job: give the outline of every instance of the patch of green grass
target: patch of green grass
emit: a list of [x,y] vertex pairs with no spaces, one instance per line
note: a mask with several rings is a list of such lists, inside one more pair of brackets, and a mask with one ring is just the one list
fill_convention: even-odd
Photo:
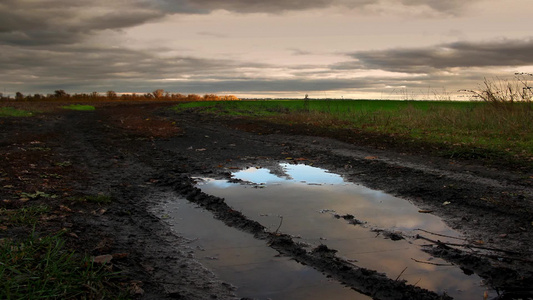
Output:
[[52,150],[51,148],[47,147],[31,147],[29,148],[28,149],[28,150],[33,151],[37,151],[48,152]]
[[505,156],[521,156],[526,158],[533,156],[533,111],[526,105],[516,104],[503,110],[486,103],[479,103],[474,106],[454,107],[430,107],[425,110],[413,107],[409,107],[389,112],[377,112],[365,115],[353,115],[352,120],[352,126],[368,131],[383,134],[403,137],[450,148],[457,152],[473,158],[477,157],[498,158]]
[[100,194],[96,195],[89,195],[74,197],[70,199],[77,202],[85,202],[99,204],[108,204],[112,203],[113,199],[111,196],[103,194]]
[[93,111],[96,109],[95,107],[90,105],[72,104],[73,105],[63,106],[61,107],[64,109],[66,109],[80,111]]
[[59,235],[47,236],[39,238],[33,234],[25,240],[17,242],[5,239],[0,242],[0,299],[7,299],[126,299],[118,288],[111,283],[119,274],[108,271],[104,266],[98,266],[92,263],[90,257],[83,257],[65,248],[64,242]]
[[59,162],[55,163],[56,166],[63,167],[67,167],[72,166],[72,162],[68,161],[62,161],[64,162]]
[[31,116],[34,114],[33,113],[29,111],[16,109],[12,107],[0,107],[0,117],[26,117]]
[[55,195],[48,194],[44,192],[38,191],[34,192],[36,193],[32,193],[22,192],[20,195],[21,198],[37,199],[40,198],[57,198],[57,196]]
[[2,208],[0,210],[0,218],[3,222],[2,223],[13,225],[35,225],[39,220],[42,215],[47,213],[51,210],[48,206],[44,205],[33,205],[29,206],[16,209],[10,209],[10,210]]

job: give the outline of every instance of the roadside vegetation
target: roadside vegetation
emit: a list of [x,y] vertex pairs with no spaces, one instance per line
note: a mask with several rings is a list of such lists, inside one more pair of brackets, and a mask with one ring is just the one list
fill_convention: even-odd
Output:
[[310,127],[316,131],[341,129],[359,133],[370,134],[403,144],[414,149],[422,147],[425,151],[452,158],[480,159],[510,163],[516,163],[530,168],[533,164],[533,92],[525,80],[520,79],[516,82],[509,82],[485,80],[481,90],[477,91],[465,91],[472,97],[472,101],[422,101],[358,100],[293,100],[183,103],[173,109],[182,110],[192,109],[209,113],[258,118],[270,122],[291,126],[297,125]]

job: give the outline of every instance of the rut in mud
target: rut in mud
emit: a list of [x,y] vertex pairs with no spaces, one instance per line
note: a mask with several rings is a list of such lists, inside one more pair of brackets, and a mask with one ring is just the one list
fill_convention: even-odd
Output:
[[248,218],[238,211],[234,210],[225,203],[223,199],[205,194],[197,188],[192,186],[192,182],[187,182],[187,178],[175,179],[171,178],[160,178],[160,183],[174,188],[177,192],[186,196],[188,200],[201,205],[213,213],[219,219],[224,221],[226,225],[251,233],[257,238],[267,240],[270,247],[293,258],[297,261],[310,266],[332,277],[362,293],[380,299],[397,299],[403,297],[425,299],[441,299],[442,296],[430,291],[388,278],[384,275],[372,270],[358,267],[351,263],[338,258],[335,254],[336,250],[331,249],[323,245],[308,251],[305,246],[294,241],[290,235],[274,232],[270,232],[261,224]]
[[336,255],[356,265],[381,272],[392,278],[404,279],[410,284],[449,295],[457,299],[472,299],[487,291],[490,295],[491,288],[482,284],[483,280],[476,275],[466,274],[460,269],[443,260],[436,259],[422,250],[431,248],[434,244],[421,237],[439,238],[442,242],[467,243],[462,235],[447,226],[439,218],[420,209],[408,201],[344,181],[342,177],[318,168],[300,164],[279,163],[269,164],[234,172],[231,180],[198,179],[197,186],[205,193],[223,198],[228,205],[244,214],[248,218],[259,222],[271,232],[277,231],[290,235],[294,240],[310,249],[323,245],[336,250]]

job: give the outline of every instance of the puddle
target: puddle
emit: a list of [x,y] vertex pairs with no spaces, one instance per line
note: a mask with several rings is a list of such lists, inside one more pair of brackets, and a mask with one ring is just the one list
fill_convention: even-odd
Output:
[[163,212],[169,216],[167,220],[172,226],[172,230],[178,234],[192,240],[189,244],[192,255],[204,265],[215,272],[220,279],[235,285],[236,289],[235,293],[240,297],[247,297],[255,299],[328,299],[333,295],[338,299],[372,299],[348,288],[333,280],[329,280],[326,276],[311,268],[300,264],[286,257],[277,256],[278,252],[266,246],[265,241],[258,240],[249,234],[227,226],[222,222],[213,218],[211,213],[198,207],[184,199],[173,199],[164,205]]
[[[400,278],[408,281],[408,283],[440,293],[444,292],[456,299],[470,299],[479,298],[489,289],[489,295],[496,294],[482,283],[482,279],[476,275],[466,275],[457,267],[421,251],[421,245],[426,244],[423,240],[411,238],[395,241],[384,238],[383,230],[390,232],[400,232],[407,237],[419,234],[443,241],[448,239],[441,236],[435,237],[418,229],[453,237],[461,236],[436,216],[419,212],[419,208],[405,200],[351,183],[345,182],[341,176],[316,168],[304,165],[281,164],[265,168],[251,168],[234,173],[231,182],[225,180],[203,179],[197,185],[205,193],[224,198],[227,204],[251,219],[259,222],[271,231],[279,231],[294,236],[296,241],[308,243],[313,247],[323,244],[338,251],[337,255],[355,263],[359,266],[385,273],[392,279]],[[220,257],[218,270],[231,278],[241,271],[222,266],[233,260]],[[269,268],[273,261],[280,264],[284,258],[273,260],[274,251],[255,267],[252,273],[261,268]],[[358,225],[351,224],[341,216],[350,215],[364,224]],[[269,251],[261,241],[257,241],[257,251]],[[293,281],[287,279],[282,282],[294,284],[303,278],[300,274]],[[222,249],[216,255],[233,255]],[[292,272],[303,266],[289,266]],[[312,299],[303,297],[288,297],[292,299]],[[285,272],[276,271],[274,277]],[[257,279],[260,285],[265,279]],[[213,237],[206,237],[205,241]]]

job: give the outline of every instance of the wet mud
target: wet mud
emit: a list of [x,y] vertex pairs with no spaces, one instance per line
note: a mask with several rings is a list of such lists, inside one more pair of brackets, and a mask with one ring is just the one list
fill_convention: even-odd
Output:
[[[239,299],[231,282],[226,283],[188,254],[185,239],[172,233],[161,217],[151,212],[163,193],[171,192],[203,207],[227,225],[266,241],[270,247],[302,264],[310,266],[347,286],[376,299],[448,299],[448,295],[438,294],[357,265],[338,256],[335,250],[323,245],[310,249],[290,236],[267,228],[231,207],[221,198],[205,194],[195,186],[195,177],[230,179],[232,171],[257,165],[262,162],[294,161],[320,167],[342,175],[346,179],[411,201],[423,210],[441,217],[448,225],[464,234],[467,240],[460,246],[434,239],[434,246],[425,248],[428,253],[480,276],[499,292],[498,299],[532,299],[533,258],[533,190],[530,170],[488,166],[473,160],[463,161],[426,155],[419,149],[411,149],[355,133],[315,131],[311,128],[282,126],[242,119],[198,115],[191,111],[179,113],[167,111],[168,104],[125,104],[100,107],[95,112],[59,112],[31,118],[2,120],[2,148],[21,145],[37,140],[62,159],[70,161],[78,172],[73,175],[70,193],[110,193],[115,200],[110,206],[92,213],[72,213],[67,217],[73,234],[69,238],[68,244],[92,255],[128,253],[112,260],[113,266],[141,287],[142,292],[135,293],[134,297],[144,299]],[[161,119],[160,130],[143,130],[142,119]],[[133,127],[120,126],[128,115],[141,115],[140,123]],[[344,222],[357,222],[357,216],[338,215]],[[8,230],[1,232],[2,237],[17,234]],[[381,232],[393,239],[400,239],[393,233]],[[163,134],[169,125],[179,127]]]
[[205,194],[199,189],[193,186],[194,182],[187,177],[177,179],[167,178],[160,178],[160,184],[171,187],[180,194],[185,196],[188,200],[200,205],[213,213],[215,217],[223,221],[228,226],[234,227],[252,234],[257,238],[267,240],[269,246],[283,254],[291,257],[300,263],[311,266],[361,293],[372,296],[377,299],[399,299],[403,297],[422,299],[448,299],[445,296],[407,284],[403,281],[393,280],[375,271],[359,267],[336,256],[336,250],[327,248],[324,244],[308,251],[305,246],[294,241],[290,235],[273,232],[269,232],[264,226],[257,222],[249,219],[240,212],[234,210],[225,203],[224,199]]

